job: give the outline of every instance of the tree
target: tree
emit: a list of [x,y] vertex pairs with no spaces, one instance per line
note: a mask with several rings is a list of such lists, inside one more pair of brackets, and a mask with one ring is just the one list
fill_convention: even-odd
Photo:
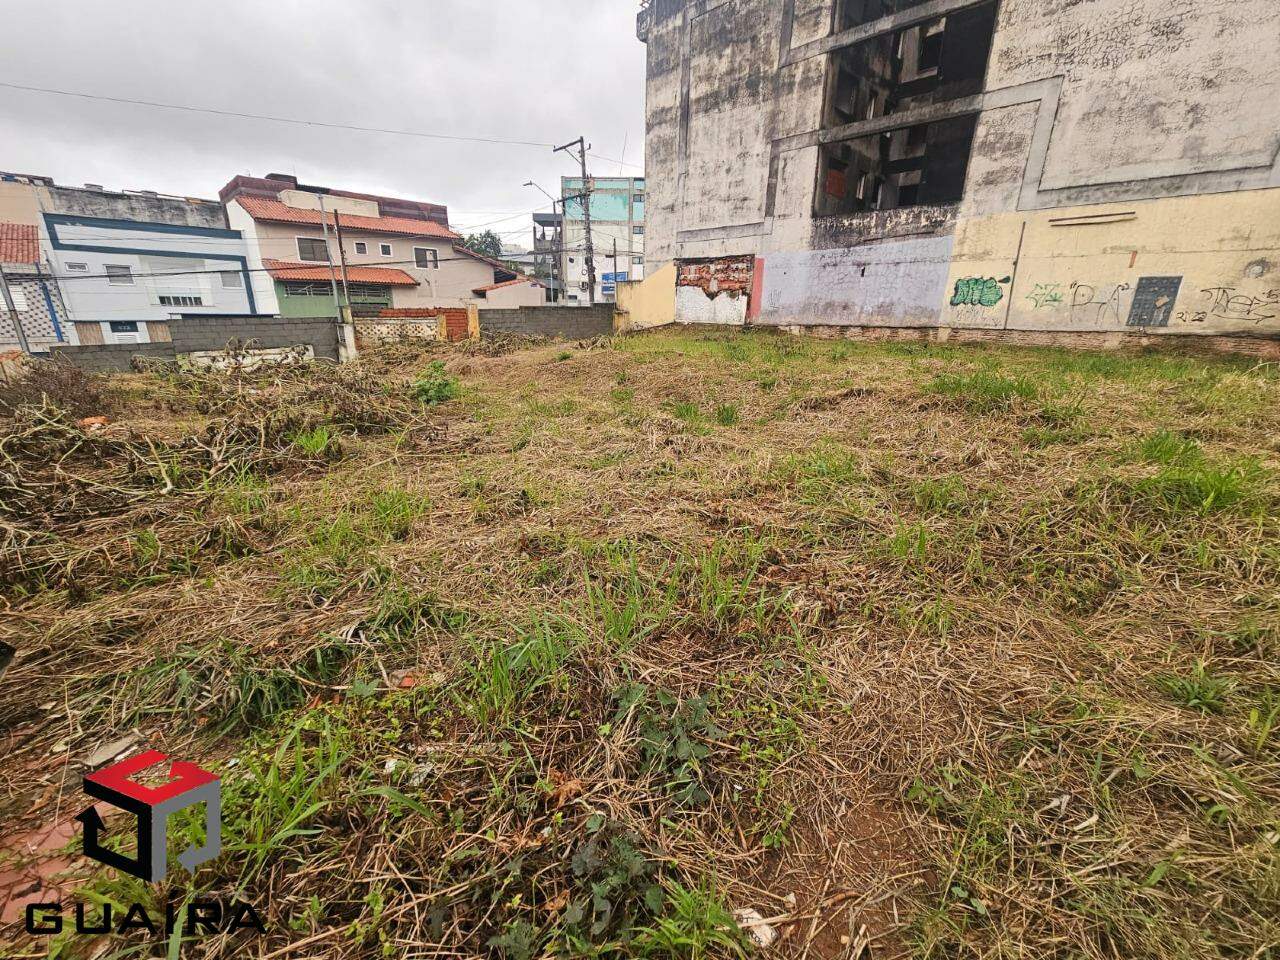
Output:
[[500,258],[502,251],[502,241],[491,229],[481,233],[468,235],[463,243],[464,247],[478,254],[495,259]]

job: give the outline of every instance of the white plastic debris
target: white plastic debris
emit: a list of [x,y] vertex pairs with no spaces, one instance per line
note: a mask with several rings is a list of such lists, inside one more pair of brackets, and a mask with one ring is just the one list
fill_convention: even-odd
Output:
[[773,945],[779,936],[776,929],[765,921],[759,912],[751,908],[744,908],[735,911],[734,916],[736,921],[758,947],[767,948]]

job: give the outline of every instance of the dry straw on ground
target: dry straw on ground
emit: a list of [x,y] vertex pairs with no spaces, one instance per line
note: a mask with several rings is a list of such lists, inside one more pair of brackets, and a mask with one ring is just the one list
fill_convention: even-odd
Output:
[[[192,956],[735,956],[755,949],[733,915],[770,930],[774,957],[1261,957],[1280,947],[1280,589],[1280,521],[1276,519],[1280,381],[1274,369],[1221,360],[827,343],[768,336],[670,332],[603,343],[387,349],[354,365],[115,377],[113,423],[85,429],[54,395],[22,397],[0,430],[0,520],[5,639],[19,652],[0,684],[4,821],[32,834],[79,812],[78,777],[98,744],[135,738],[219,770],[224,782],[224,855],[189,879],[177,872],[152,891],[81,861],[46,882],[124,902],[204,891],[247,898],[270,914],[265,939],[206,937],[182,947]],[[122,955],[130,940],[59,940],[71,955]]]

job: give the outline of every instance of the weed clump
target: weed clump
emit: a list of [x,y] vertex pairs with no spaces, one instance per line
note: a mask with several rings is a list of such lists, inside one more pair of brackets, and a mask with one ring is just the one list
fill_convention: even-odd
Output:
[[413,398],[425,406],[432,406],[444,403],[457,398],[461,394],[458,380],[446,373],[443,361],[434,360],[412,385],[411,391]]
[[1204,712],[1218,713],[1222,711],[1226,699],[1236,685],[1234,679],[1210,673],[1204,661],[1199,660],[1189,675],[1167,673],[1156,676],[1156,683],[1160,688],[1183,707]]
[[952,400],[976,412],[992,412],[1008,410],[1021,402],[1031,402],[1037,399],[1039,391],[1035,383],[1027,377],[1008,377],[986,371],[978,371],[970,374],[945,373],[937,376],[928,387],[929,391]]

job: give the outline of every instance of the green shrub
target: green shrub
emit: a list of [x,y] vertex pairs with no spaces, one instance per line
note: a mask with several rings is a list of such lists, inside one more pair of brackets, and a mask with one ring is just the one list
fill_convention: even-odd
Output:
[[460,395],[460,388],[457,379],[446,374],[443,361],[437,360],[431,362],[425,372],[413,383],[412,392],[415,399],[426,406],[432,406],[455,399]]

